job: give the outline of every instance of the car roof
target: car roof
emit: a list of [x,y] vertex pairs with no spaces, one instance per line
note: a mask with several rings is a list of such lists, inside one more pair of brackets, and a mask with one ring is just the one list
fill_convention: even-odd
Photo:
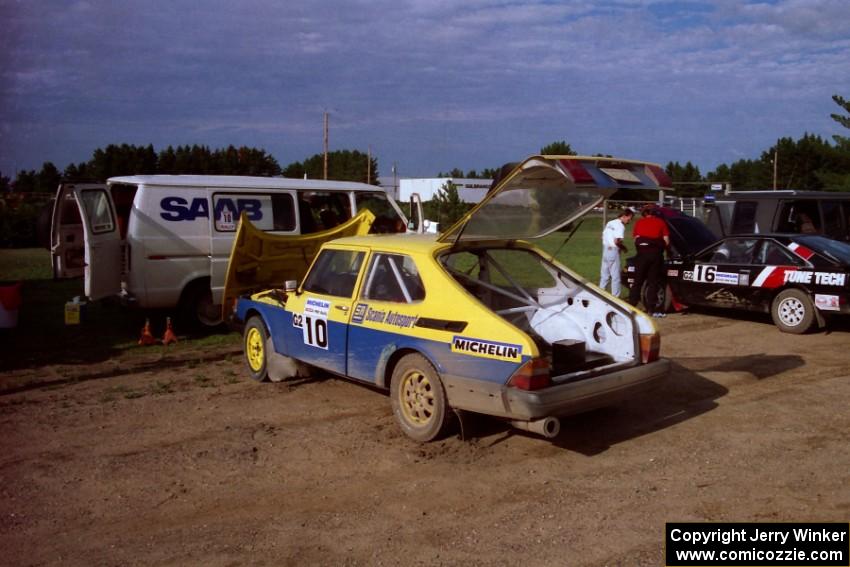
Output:
[[372,234],[366,235],[346,237],[333,240],[330,245],[354,246],[413,253],[430,253],[437,249],[448,245],[437,241],[437,234]]
[[361,191],[386,192],[380,187],[363,183],[343,181],[331,181],[277,177],[232,176],[225,175],[136,175],[113,177],[108,179],[107,184],[121,184],[178,187],[242,188],[252,189],[333,190],[342,191]]

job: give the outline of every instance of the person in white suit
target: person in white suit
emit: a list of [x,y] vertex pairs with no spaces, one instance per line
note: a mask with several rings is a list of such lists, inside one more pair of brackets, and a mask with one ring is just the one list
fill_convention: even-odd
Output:
[[602,233],[603,250],[600,274],[600,287],[605,290],[610,281],[612,296],[619,297],[621,290],[621,269],[620,254],[628,251],[624,243],[625,228],[634,216],[634,211],[626,207],[617,218],[612,220],[607,223]]

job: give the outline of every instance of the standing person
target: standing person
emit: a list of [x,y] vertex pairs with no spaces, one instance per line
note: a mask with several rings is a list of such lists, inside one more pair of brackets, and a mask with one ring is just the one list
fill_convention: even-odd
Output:
[[646,301],[652,305],[644,305],[647,312],[651,313],[653,317],[664,317],[663,306],[657,305],[658,289],[664,267],[664,252],[669,244],[669,230],[665,222],[656,214],[655,206],[650,204],[643,207],[641,211],[642,218],[637,221],[633,230],[633,235],[636,249],[634,281],[631,287],[628,302],[635,307],[641,298],[641,291],[645,281],[647,288]]
[[612,220],[607,223],[602,233],[603,249],[600,276],[600,288],[605,289],[610,280],[611,286],[611,295],[619,297],[621,289],[621,271],[620,254],[628,251],[624,243],[625,233],[625,227],[632,219],[635,211],[626,207],[617,218]]

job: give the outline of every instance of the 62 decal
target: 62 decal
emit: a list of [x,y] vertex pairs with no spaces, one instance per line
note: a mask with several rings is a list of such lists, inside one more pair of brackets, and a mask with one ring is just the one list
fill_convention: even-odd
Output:
[[314,316],[299,316],[299,323],[300,321],[303,334],[303,339],[305,344],[327,350],[329,341],[327,319]]

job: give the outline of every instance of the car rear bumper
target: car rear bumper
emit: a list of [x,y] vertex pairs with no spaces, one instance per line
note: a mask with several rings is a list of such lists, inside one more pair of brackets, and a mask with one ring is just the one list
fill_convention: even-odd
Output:
[[443,376],[451,407],[517,420],[530,420],[548,417],[560,417],[583,412],[613,404],[659,385],[669,374],[671,365],[667,359],[631,367],[577,381],[553,386],[541,390],[527,391],[479,380],[449,376]]
[[655,387],[670,374],[670,362],[664,358],[658,361],[625,369],[583,380],[550,387],[542,390],[528,391],[511,388],[506,389],[505,402],[512,417],[519,419],[534,419],[551,416],[558,417],[584,412],[616,403],[637,393]]

